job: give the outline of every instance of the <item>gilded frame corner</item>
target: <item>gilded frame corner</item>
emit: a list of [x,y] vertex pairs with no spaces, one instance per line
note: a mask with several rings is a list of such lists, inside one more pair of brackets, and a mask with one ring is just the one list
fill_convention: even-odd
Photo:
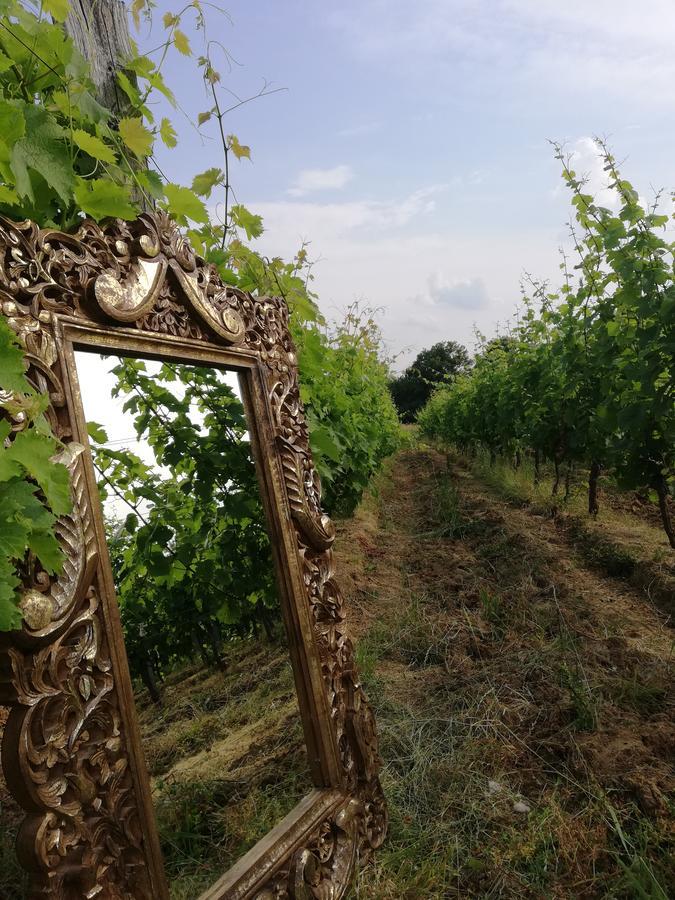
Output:
[[161,900],[168,897],[102,523],[92,499],[95,486],[74,363],[74,349],[82,348],[225,366],[240,372],[272,543],[314,790],[274,829],[202,895],[202,900],[340,898],[345,894],[357,863],[383,842],[387,827],[386,806],[378,777],[380,762],[373,714],[359,682],[342,599],[333,574],[334,527],[321,510],[319,479],[313,464],[298,384],[297,361],[283,299],[253,296],[222,284],[214,267],[197,258],[175,224],[164,213],[144,214],[131,224],[117,219],[101,225],[85,220],[72,235],[0,218],[0,300],[3,312],[26,350],[31,384],[49,397],[48,419],[65,447],[62,459],[71,470],[73,512],[58,521],[58,536],[68,559],[60,577],[49,577],[33,559],[23,567],[23,627],[0,639],[0,701],[11,708],[2,745],[3,768],[10,790],[26,812],[17,846],[19,860],[32,874],[32,896],[57,900]]

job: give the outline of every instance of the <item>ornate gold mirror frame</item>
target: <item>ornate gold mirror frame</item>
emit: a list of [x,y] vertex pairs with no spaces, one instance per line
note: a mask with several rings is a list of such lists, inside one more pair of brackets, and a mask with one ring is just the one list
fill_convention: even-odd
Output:
[[48,418],[66,448],[63,457],[72,474],[73,512],[59,521],[58,534],[68,560],[60,577],[51,577],[34,564],[26,567],[22,631],[3,636],[0,646],[0,701],[11,708],[2,745],[3,770],[10,790],[26,812],[16,848],[21,864],[32,873],[32,897],[162,900],[168,896],[110,566],[96,492],[74,362],[75,348],[225,367],[239,371],[250,418],[249,425],[274,552],[280,594],[314,790],[201,898],[256,898],[260,900],[339,898],[345,894],[357,862],[382,843],[387,827],[386,809],[378,778],[379,759],[373,715],[359,683],[342,600],[333,577],[333,525],[321,512],[319,480],[313,464],[298,386],[297,363],[283,300],[258,297],[224,286],[214,268],[196,257],[174,223],[162,213],[100,225],[85,220],[74,235],[38,228],[34,223],[0,220],[0,295],[2,310],[27,350],[31,384],[49,397]]

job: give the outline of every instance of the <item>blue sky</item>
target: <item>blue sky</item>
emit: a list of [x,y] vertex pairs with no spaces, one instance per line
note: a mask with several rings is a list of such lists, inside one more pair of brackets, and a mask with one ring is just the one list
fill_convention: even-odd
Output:
[[[257,247],[268,255],[292,256],[303,239],[309,240],[320,304],[326,315],[336,316],[356,297],[382,310],[381,324],[391,351],[400,353],[399,366],[415,352],[441,339],[456,339],[472,347],[474,326],[490,336],[514,311],[524,271],[558,282],[558,246],[566,243],[570,207],[548,139],[566,141],[578,171],[588,172],[592,189],[603,190],[603,174],[592,149],[591,135],[605,135],[642,195],[649,198],[653,187],[671,188],[675,66],[675,3],[670,0],[565,0],[347,0],[328,3],[317,0],[233,0],[225,6],[228,16],[208,10],[209,33],[237,60],[230,68],[221,53],[222,87],[245,97],[258,92],[265,80],[286,90],[248,104],[230,115],[227,128],[252,148],[252,161],[236,163],[232,179],[239,201],[264,218],[266,230]],[[183,115],[172,114],[180,141],[177,149],[159,153],[160,164],[170,179],[189,184],[193,175],[221,161],[216,140],[202,140]],[[183,107],[193,115],[210,106],[194,64],[172,51],[166,73]],[[159,0],[153,34],[144,25],[136,38],[145,50],[160,43],[162,11],[178,12],[182,4]],[[202,40],[187,17],[183,26],[197,51]]]

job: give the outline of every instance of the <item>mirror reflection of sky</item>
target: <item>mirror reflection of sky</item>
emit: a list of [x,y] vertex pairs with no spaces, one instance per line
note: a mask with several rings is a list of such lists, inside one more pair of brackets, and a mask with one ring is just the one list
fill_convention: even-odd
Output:
[[[118,364],[119,358],[115,356],[105,356],[95,353],[75,351],[77,373],[85,416],[88,422],[94,422],[103,427],[108,439],[103,446],[116,450],[128,450],[134,453],[147,465],[168,476],[170,470],[157,464],[152,449],[147,441],[136,436],[133,414],[123,409],[128,396],[113,397],[116,380],[111,370]],[[105,514],[113,518],[124,518],[131,510],[127,504],[109,491],[104,507]],[[221,376],[238,398],[242,400],[238,377],[235,372],[221,371]],[[147,374],[157,375],[161,367],[161,361],[144,360]],[[184,386],[179,382],[171,382],[171,390],[179,397],[184,396]],[[192,420],[199,424],[204,415],[193,405],[190,415]]]
[[[230,0],[204,6],[210,35],[232,54],[229,61],[213,46],[225,106],[257,93],[265,81],[286,90],[239,107],[226,116],[225,129],[251,147],[252,160],[233,161],[231,176],[237,200],[264,217],[266,231],[255,245],[264,255],[290,257],[307,238],[322,310],[332,316],[357,297],[383,310],[382,326],[392,351],[416,351],[440,339],[457,339],[472,348],[474,323],[489,336],[514,313],[523,272],[560,284],[558,246],[573,250],[567,224],[572,209],[548,140],[567,141],[577,172],[590,174],[590,188],[612,205],[591,137],[607,136],[626,174],[646,199],[654,188],[665,187],[665,211],[672,211],[668,193],[675,185],[671,149],[675,132],[674,0],[652,0],[648,4],[617,0],[346,0],[334,4],[309,0]],[[157,145],[157,161],[170,180],[190,185],[193,175],[223,163],[213,120],[201,138],[188,119],[212,106],[194,62],[172,49],[167,58],[165,77],[178,96],[180,111],[158,102],[154,115],[171,117],[180,138],[175,150]],[[162,14],[177,12],[184,4],[157,0],[153,30],[144,23],[135,36],[142,50],[151,51],[163,41]],[[203,52],[203,38],[190,11],[182,22],[196,54]],[[222,200],[215,192],[210,201],[215,212]]]

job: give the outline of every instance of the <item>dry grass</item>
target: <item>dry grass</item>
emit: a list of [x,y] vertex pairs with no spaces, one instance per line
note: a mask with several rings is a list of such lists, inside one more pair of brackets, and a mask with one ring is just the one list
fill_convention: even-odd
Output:
[[401,453],[355,520],[343,523],[337,561],[350,602],[357,612],[359,664],[377,713],[384,761],[383,782],[390,803],[392,823],[389,841],[360,875],[353,894],[357,898],[543,897],[665,897],[672,881],[673,811],[670,799],[675,781],[670,759],[673,742],[672,632],[641,592],[585,563],[550,516],[532,516],[530,508],[503,502],[465,467],[449,466],[442,455],[425,449]]
[[138,703],[144,747],[151,775],[155,808],[172,900],[192,900],[280,821],[311,788],[301,726],[288,655],[282,643],[274,645],[252,640],[228,645],[227,671],[196,670],[182,679],[179,672],[166,681],[162,706],[155,706],[142,691]]
[[[617,499],[597,523],[586,519],[575,495],[566,509],[553,509],[547,487],[534,493],[526,473],[480,469],[427,448],[410,448],[395,457],[354,518],[341,523],[336,562],[357,639],[358,664],[377,714],[384,764],[382,780],[390,805],[391,831],[385,845],[359,874],[350,896],[359,900],[446,900],[452,898],[642,898],[664,900],[675,880],[672,748],[675,744],[672,628],[635,575],[656,566],[667,576],[671,563],[655,524]],[[167,680],[162,708],[141,697],[139,707],[173,900],[192,900],[288,811],[309,788],[309,780],[289,667],[283,647],[242,642],[232,648],[227,672],[186,669]],[[0,840],[1,877],[15,878],[10,843]],[[630,571],[621,569],[622,553],[632,560]]]

